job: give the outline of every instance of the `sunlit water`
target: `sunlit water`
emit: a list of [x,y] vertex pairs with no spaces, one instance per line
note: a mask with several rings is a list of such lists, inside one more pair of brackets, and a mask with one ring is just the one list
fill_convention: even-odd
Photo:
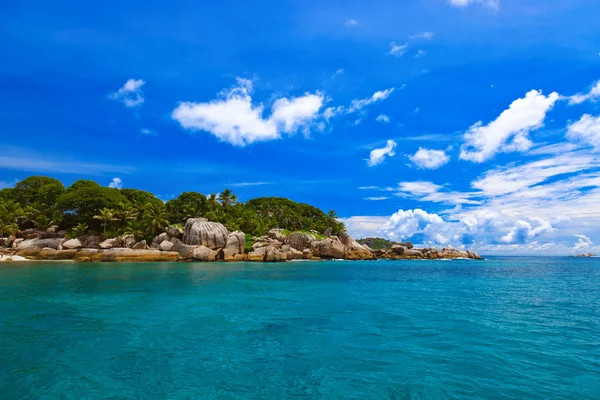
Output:
[[179,264],[75,264],[59,263],[0,264],[0,399],[269,399],[288,398],[375,399],[600,399],[600,259],[538,258],[497,258],[484,261],[399,261],[262,264]]

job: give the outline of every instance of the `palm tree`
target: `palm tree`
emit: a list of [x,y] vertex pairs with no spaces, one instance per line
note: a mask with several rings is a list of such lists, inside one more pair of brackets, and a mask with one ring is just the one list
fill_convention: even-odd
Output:
[[142,237],[143,236],[143,232],[142,225],[139,221],[128,221],[123,233],[126,235],[132,235],[136,240]]
[[94,216],[93,218],[102,221],[102,223],[104,230],[104,237],[106,237],[106,228],[109,222],[118,220],[114,217],[114,211],[105,207],[103,209],[99,210],[99,214]]
[[44,215],[40,214],[35,219],[31,221],[35,227],[39,229],[40,230],[45,230],[51,226],[54,225],[54,220],[52,220]]
[[120,202],[117,207],[117,208],[114,212],[114,217],[118,220],[124,225],[131,221],[135,220],[139,216],[139,212],[128,203]]
[[215,206],[219,205],[219,201],[217,194],[209,194],[208,198],[207,196],[207,200],[208,208],[210,209],[214,209],[215,207]]
[[219,198],[221,203],[224,208],[228,208],[230,205],[234,205],[237,201],[237,197],[230,189],[226,189],[219,194]]
[[79,223],[72,229],[74,237],[79,237],[84,235],[87,231],[89,226],[83,223]]
[[145,208],[143,218],[143,223],[153,236],[157,231],[161,231],[165,229],[170,224],[166,217],[166,211],[164,205],[156,203],[148,203]]

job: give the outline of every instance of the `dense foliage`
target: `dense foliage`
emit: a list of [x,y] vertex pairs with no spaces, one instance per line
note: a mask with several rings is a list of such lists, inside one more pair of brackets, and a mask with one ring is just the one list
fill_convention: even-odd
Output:
[[381,238],[376,237],[378,238],[368,237],[370,238],[366,238],[357,240],[360,244],[365,244],[374,250],[385,249],[385,250],[390,249],[391,249],[392,245],[396,244],[397,243]]
[[289,230],[314,230],[322,232],[331,227],[335,235],[344,227],[339,223],[333,210],[327,214],[315,207],[282,198],[267,197],[254,199],[244,203],[239,202],[236,195],[226,188],[222,193],[206,195],[195,192],[186,192],[165,203],[151,193],[134,189],[119,189],[104,187],[91,180],[78,180],[66,189],[60,181],[48,177],[32,176],[16,184],[14,188],[0,190],[0,236],[31,228],[45,229],[56,224],[60,229],[69,231],[73,237],[91,232],[113,237],[122,234],[132,234],[137,238],[150,239],[172,224],[183,225],[190,217],[202,217],[225,224],[230,231],[239,230],[252,235],[261,235],[272,228],[277,227]]

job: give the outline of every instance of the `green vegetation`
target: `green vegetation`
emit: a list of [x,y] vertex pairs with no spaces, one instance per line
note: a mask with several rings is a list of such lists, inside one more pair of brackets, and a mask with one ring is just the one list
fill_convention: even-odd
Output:
[[391,249],[392,245],[396,244],[397,243],[381,238],[375,238],[369,237],[371,238],[366,238],[357,240],[357,242],[361,244],[365,244],[374,250],[385,249],[385,250],[390,249]]
[[57,224],[60,230],[67,230],[69,238],[91,233],[103,233],[107,238],[125,234],[132,234],[138,239],[151,239],[172,224],[184,224],[190,217],[204,217],[212,221],[223,223],[230,231],[239,230],[247,234],[247,246],[252,244],[251,236],[263,236],[269,229],[277,227],[290,231],[322,232],[331,227],[334,235],[344,228],[332,209],[328,214],[315,207],[283,198],[269,197],[256,198],[245,203],[239,202],[237,196],[229,188],[218,194],[205,195],[197,192],[186,192],[165,203],[151,193],[135,189],[119,189],[104,187],[91,180],[78,180],[66,189],[61,182],[53,178],[38,176],[32,176],[16,184],[14,188],[0,190],[0,236],[11,234],[31,228],[44,229]]

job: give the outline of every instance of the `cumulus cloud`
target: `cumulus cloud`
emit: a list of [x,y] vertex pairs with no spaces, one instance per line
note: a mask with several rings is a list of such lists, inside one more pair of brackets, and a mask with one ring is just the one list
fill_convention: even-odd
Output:
[[532,90],[523,98],[513,101],[507,110],[503,111],[497,119],[484,126],[481,120],[475,124],[465,133],[460,155],[461,159],[480,163],[490,159],[499,151],[525,151],[532,147],[532,143],[528,138],[529,132],[542,127],[547,113],[560,98],[559,94],[554,92],[547,96],[543,95],[541,91]]
[[433,38],[434,34],[431,32],[424,32],[416,34],[415,34],[408,37],[412,40],[419,39],[430,40]]
[[573,250],[581,250],[590,247],[593,243],[591,239],[587,236],[582,234],[573,235],[578,238],[578,239],[577,243],[573,246]]
[[110,93],[109,96],[110,99],[122,102],[125,106],[130,108],[140,106],[145,100],[144,95],[142,90],[142,86],[146,83],[144,80],[138,79],[130,79],[125,82],[125,84],[115,92]]
[[109,187],[111,188],[122,189],[123,185],[123,183],[121,179],[117,177],[116,177],[112,179],[113,180],[109,183]]
[[403,56],[408,46],[408,44],[399,45],[395,42],[391,42],[390,45],[390,50],[388,54],[393,55],[391,56],[399,57]]
[[450,159],[448,155],[444,151],[440,150],[434,150],[423,148],[419,148],[419,150],[414,154],[407,157],[419,168],[424,169],[436,169],[448,163]]
[[600,115],[594,117],[589,114],[584,114],[579,120],[573,123],[568,126],[567,137],[568,139],[582,143],[588,146],[593,147],[595,151],[600,151]]
[[580,104],[584,102],[589,100],[593,101],[597,101],[600,97],[600,80],[597,80],[593,85],[588,93],[579,93],[570,97],[569,98],[569,104],[573,105]]
[[437,214],[431,214],[421,209],[414,210],[400,210],[393,214],[385,224],[380,229],[385,233],[387,237],[393,240],[406,240],[411,238],[418,234],[424,235],[424,241],[428,241],[441,244],[445,244],[456,238],[453,226],[445,221]]
[[530,239],[535,238],[547,232],[551,232],[553,228],[549,221],[539,218],[532,218],[534,225],[528,221],[518,220],[510,231],[500,239],[501,241],[508,244],[523,244]]
[[386,157],[391,157],[395,155],[395,149],[397,145],[395,141],[391,140],[388,140],[385,146],[382,148],[373,149],[370,153],[370,157],[367,161],[368,165],[372,167],[377,165],[383,162]]
[[498,10],[500,4],[499,0],[448,0],[449,4],[455,7],[466,7],[473,4],[481,4],[487,7]]
[[384,114],[380,114],[380,115],[376,117],[376,121],[383,123],[388,123],[390,122],[390,118],[388,116]]
[[269,118],[263,118],[264,108],[262,104],[254,105],[251,97],[252,89],[252,84],[250,80],[238,78],[235,86],[229,90],[223,91],[218,99],[205,103],[182,102],[172,113],[172,118],[179,122],[182,127],[192,130],[202,130],[212,134],[222,141],[238,146],[243,146],[256,142],[279,139],[282,133],[294,133],[301,129],[307,132],[319,115],[319,111],[324,103],[324,96],[318,92],[314,94],[308,93],[302,96],[289,99],[284,97],[274,101]]

